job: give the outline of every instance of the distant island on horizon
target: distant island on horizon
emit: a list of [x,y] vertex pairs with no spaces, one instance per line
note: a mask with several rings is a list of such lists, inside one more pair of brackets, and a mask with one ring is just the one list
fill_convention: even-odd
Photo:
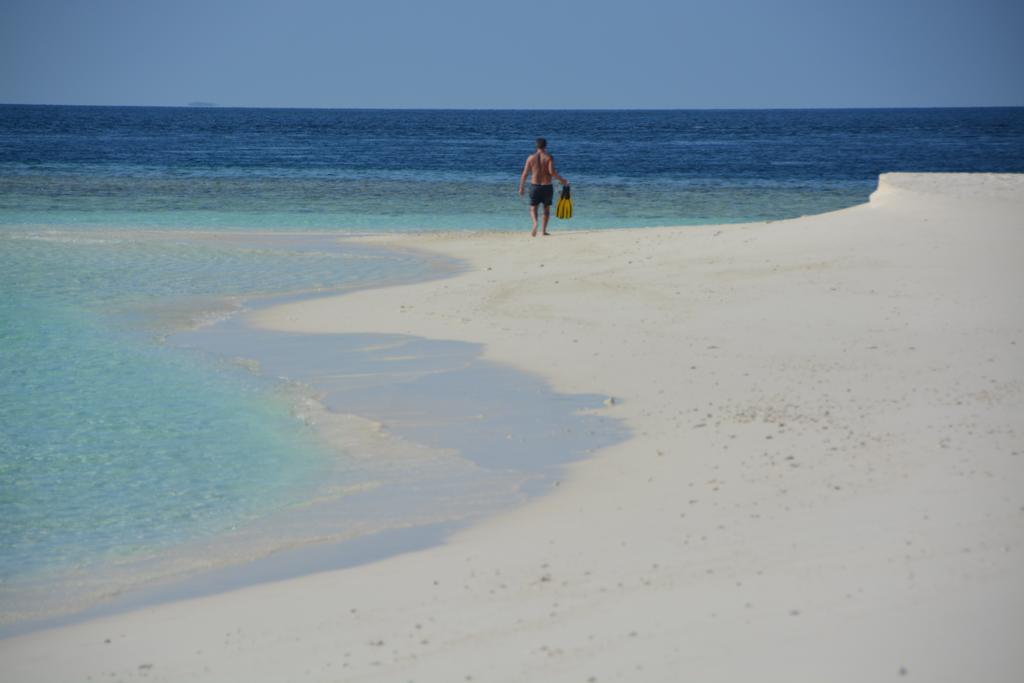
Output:
[[215,107],[219,107],[216,103],[201,101],[194,101],[187,104],[188,107],[208,107],[206,108]]

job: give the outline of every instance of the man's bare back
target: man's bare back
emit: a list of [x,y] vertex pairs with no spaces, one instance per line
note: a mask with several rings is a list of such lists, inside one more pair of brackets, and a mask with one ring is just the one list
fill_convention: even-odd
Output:
[[526,167],[530,175],[531,183],[538,185],[548,185],[552,183],[552,177],[555,171],[554,166],[554,160],[552,155],[541,150],[539,150],[527,158]]

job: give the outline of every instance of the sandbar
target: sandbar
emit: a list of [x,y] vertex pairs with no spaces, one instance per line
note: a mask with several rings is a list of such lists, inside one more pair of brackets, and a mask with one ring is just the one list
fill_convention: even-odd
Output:
[[836,212],[771,223],[561,233],[542,239],[519,233],[386,235],[360,238],[370,243],[424,250],[462,259],[471,267],[451,278],[286,304],[259,312],[258,325],[286,332],[403,334],[484,344],[486,358],[543,376],[559,392],[606,395],[601,413],[625,421],[632,437],[570,464],[550,493],[453,535],[442,545],[366,564],[148,608],[0,641],[0,679],[15,681],[126,680],[265,681],[1019,681],[1024,675],[1024,229],[1024,176],[1007,174],[884,174],[869,203]]

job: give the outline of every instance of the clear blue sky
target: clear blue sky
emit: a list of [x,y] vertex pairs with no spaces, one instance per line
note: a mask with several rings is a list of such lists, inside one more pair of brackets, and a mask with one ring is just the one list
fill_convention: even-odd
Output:
[[1024,105],[1024,2],[1017,0],[558,0],[554,2],[459,0],[0,0],[0,103],[178,105],[202,99],[226,106],[492,108],[718,108]]

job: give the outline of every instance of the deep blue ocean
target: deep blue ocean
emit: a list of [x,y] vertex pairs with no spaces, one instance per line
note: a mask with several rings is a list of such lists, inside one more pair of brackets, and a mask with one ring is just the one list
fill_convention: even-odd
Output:
[[357,231],[459,229],[522,229],[526,210],[513,189],[536,136],[546,136],[560,168],[573,184],[577,215],[558,229],[689,224],[777,219],[841,208],[865,201],[880,173],[891,171],[1024,171],[1024,109],[681,111],[430,111],[0,106],[0,223],[111,227],[304,228]]
[[[553,230],[693,224],[781,219],[838,209],[866,201],[880,173],[892,171],[1024,172],[1024,109],[764,111],[399,111],[0,106],[0,624],[76,609],[131,584],[128,574],[160,577],[193,571],[198,557],[216,565],[211,548],[232,548],[225,561],[275,551],[274,542],[288,543],[311,500],[367,500],[351,528],[324,532],[326,538],[380,528],[364,516],[407,524],[386,496],[431,479],[453,481],[462,469],[438,456],[420,470],[392,453],[389,466],[373,458],[376,440],[355,438],[347,450],[324,440],[305,409],[313,391],[293,376],[269,376],[244,359],[189,350],[173,342],[176,334],[238,315],[267,296],[332,291],[441,276],[455,265],[336,241],[331,236],[381,231],[529,229],[526,205],[514,190],[535,136],[547,136],[560,170],[572,181],[577,214],[570,222],[554,221]],[[498,499],[505,483],[465,481],[442,495]],[[452,520],[481,509],[468,504],[440,515]],[[335,395],[335,403],[358,415],[358,408]],[[405,488],[391,486],[401,470]],[[291,520],[262,528],[265,519]]]

